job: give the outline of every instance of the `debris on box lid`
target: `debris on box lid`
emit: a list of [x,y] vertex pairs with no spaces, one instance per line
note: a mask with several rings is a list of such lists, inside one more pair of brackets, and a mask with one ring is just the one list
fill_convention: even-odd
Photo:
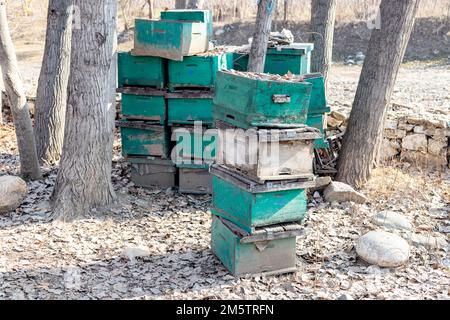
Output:
[[291,31],[287,29],[282,29],[282,31],[278,32],[271,32],[269,36],[268,48],[269,47],[273,47],[279,45],[290,45],[295,42],[294,41],[294,37]]
[[299,75],[296,75],[290,72],[289,72],[285,75],[280,75],[261,73],[249,72],[245,72],[233,70],[228,70],[230,71],[225,71],[227,72],[238,76],[250,78],[256,80],[263,80],[281,82],[302,82],[304,81],[304,77]]

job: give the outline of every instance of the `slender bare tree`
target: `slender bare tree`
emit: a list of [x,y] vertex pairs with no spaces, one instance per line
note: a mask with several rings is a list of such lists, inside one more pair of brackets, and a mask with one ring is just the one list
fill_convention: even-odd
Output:
[[203,8],[204,0],[189,0],[187,8],[190,9],[201,9]]
[[67,96],[67,90],[70,68],[71,36],[72,30],[72,11],[70,5],[72,0],[49,0],[48,6],[46,39],[43,60],[37,88],[35,119],[35,131],[38,156],[41,162],[49,164],[53,164],[58,162],[60,158],[63,144]]
[[114,126],[115,106],[112,101],[115,82],[111,79],[114,74],[115,65],[117,0],[99,0],[95,1],[73,0],[73,5],[79,9],[81,22],[79,28],[74,27],[72,35],[71,70],[69,79],[67,111],[63,151],[55,187],[52,198],[53,202],[54,217],[64,220],[70,220],[81,215],[91,208],[100,207],[110,204],[114,200],[115,196],[111,182],[112,147],[114,138]]
[[0,68],[2,72],[4,85],[10,102],[17,140],[20,158],[21,170],[21,175],[26,179],[36,180],[41,178],[41,171],[39,166],[32,123],[26,96],[19,70],[17,60],[15,49],[11,38],[7,20],[6,5],[6,1],[0,0]]
[[178,9],[186,9],[187,7],[187,0],[176,0],[175,3],[175,8]]
[[254,34],[249,57],[248,71],[260,73],[264,71],[265,59],[266,57],[268,41],[270,32],[271,31],[272,21],[276,7],[276,0],[259,0],[258,4],[258,8],[256,20],[256,29]]
[[360,188],[369,179],[371,172],[379,157],[379,152],[383,136],[383,131],[387,109],[398,72],[401,63],[414,25],[415,17],[420,0],[382,0],[380,7],[381,25],[372,31],[367,55],[362,70],[346,133],[343,142],[343,146],[340,152],[339,158],[337,179]]
[[311,7],[311,31],[310,42],[314,43],[314,51],[312,55],[311,68],[313,72],[319,72],[323,74],[325,83],[325,87],[327,87],[327,80],[328,72],[330,68],[332,60],[332,55],[335,21],[337,0],[312,0]]

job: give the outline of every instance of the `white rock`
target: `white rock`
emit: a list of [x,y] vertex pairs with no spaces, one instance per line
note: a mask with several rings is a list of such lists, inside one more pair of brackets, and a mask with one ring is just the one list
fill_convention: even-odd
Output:
[[427,152],[427,145],[428,147],[427,139],[425,134],[412,134],[403,138],[402,143],[402,148],[409,150],[416,151],[420,151]]
[[354,300],[354,298],[350,295],[346,293],[344,294],[343,294],[336,299],[338,300]]
[[441,155],[447,146],[447,142],[443,140],[431,139],[429,139],[428,142],[428,153],[438,156]]
[[405,130],[397,129],[385,129],[384,132],[384,137],[390,139],[401,139],[405,137],[406,136],[406,132]]
[[382,158],[385,159],[389,159],[399,154],[400,150],[400,144],[394,140],[387,139],[383,139],[383,142],[381,148]]
[[146,257],[150,255],[150,251],[149,251],[148,247],[138,246],[136,247],[126,247],[123,251],[121,255],[122,257],[127,259],[134,262],[135,258],[141,258]]
[[422,246],[431,249],[441,249],[447,246],[447,241],[443,238],[439,237],[435,237],[431,235],[413,234],[410,237],[411,242],[416,246]]
[[16,209],[22,203],[26,196],[28,191],[25,181],[18,177],[14,176],[0,176],[0,213],[7,213]]
[[325,189],[324,194],[325,200],[328,202],[346,202],[351,201],[357,203],[366,203],[368,200],[363,194],[356,191],[350,186],[346,184],[341,182],[334,181]]
[[397,267],[405,264],[408,260],[410,252],[410,247],[406,240],[397,235],[382,231],[371,231],[358,239],[356,243],[356,251],[359,257],[360,257],[368,263],[377,265],[381,267]]
[[325,177],[317,177],[315,181],[315,187],[311,189],[314,190],[319,190],[323,189],[329,185],[332,181],[331,177],[327,176],[323,176]]
[[377,225],[386,227],[387,228],[405,230],[409,231],[412,229],[412,225],[408,220],[407,218],[402,215],[395,212],[387,211],[383,211],[379,212],[373,217],[372,222]]

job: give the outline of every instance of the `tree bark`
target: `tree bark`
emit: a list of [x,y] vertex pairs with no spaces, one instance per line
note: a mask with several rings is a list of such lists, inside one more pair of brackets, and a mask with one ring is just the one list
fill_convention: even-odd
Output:
[[38,160],[31,118],[29,113],[29,109],[22,81],[20,75],[14,46],[10,34],[7,20],[6,7],[6,1],[0,0],[0,69],[2,70],[4,86],[8,95],[11,106],[11,111],[13,118],[20,158],[21,170],[21,175],[26,179],[36,180],[41,178],[41,173]]
[[256,20],[256,29],[254,34],[249,57],[248,71],[262,73],[264,70],[265,61],[269,36],[271,29],[272,21],[276,7],[276,0],[259,0],[258,6],[258,10]]
[[175,8],[178,9],[186,9],[187,7],[187,0],[176,0],[175,4]]
[[203,8],[204,0],[189,0],[187,8],[190,9],[201,9]]
[[111,80],[115,67],[117,0],[98,0],[94,2],[82,0],[74,0],[73,4],[79,8],[81,18],[80,29],[74,28],[72,35],[71,70],[69,79],[67,112],[63,150],[58,174],[52,198],[55,219],[70,220],[82,215],[91,208],[101,207],[110,204],[115,198],[111,180],[112,147],[114,138],[114,126],[115,106],[111,102],[115,83]]
[[48,6],[46,38],[44,56],[38,83],[36,101],[35,124],[36,145],[39,159],[42,163],[51,164],[57,163],[60,159],[63,144],[67,97],[67,90],[70,68],[71,34],[72,32],[72,16],[70,8],[71,0],[50,0]]
[[328,71],[329,71],[332,61],[332,55],[334,32],[336,9],[336,4],[337,0],[312,0],[311,7],[311,31],[310,42],[314,43],[314,50],[312,54],[311,65],[312,72],[318,72],[323,74],[326,88],[327,88]]
[[362,70],[356,94],[339,158],[337,179],[357,187],[364,185],[369,178],[374,165],[377,159],[383,137],[383,129],[388,106],[396,79],[414,24],[415,17],[420,0],[383,0],[380,5],[381,19],[381,29],[373,29],[367,55]]
[[153,19],[155,18],[154,5],[154,0],[147,0],[147,2],[149,9],[149,19]]

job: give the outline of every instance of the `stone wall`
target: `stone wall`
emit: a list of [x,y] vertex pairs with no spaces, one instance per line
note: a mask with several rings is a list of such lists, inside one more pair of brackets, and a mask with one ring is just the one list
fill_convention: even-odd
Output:
[[[386,122],[382,147],[382,160],[389,160],[396,159],[402,161],[408,162],[418,167],[438,171],[450,168],[450,129],[448,116],[426,118],[419,116],[401,114],[397,115],[390,113]],[[334,110],[328,117],[327,125],[330,135],[337,135],[342,134],[345,130],[347,122],[347,116]]]

